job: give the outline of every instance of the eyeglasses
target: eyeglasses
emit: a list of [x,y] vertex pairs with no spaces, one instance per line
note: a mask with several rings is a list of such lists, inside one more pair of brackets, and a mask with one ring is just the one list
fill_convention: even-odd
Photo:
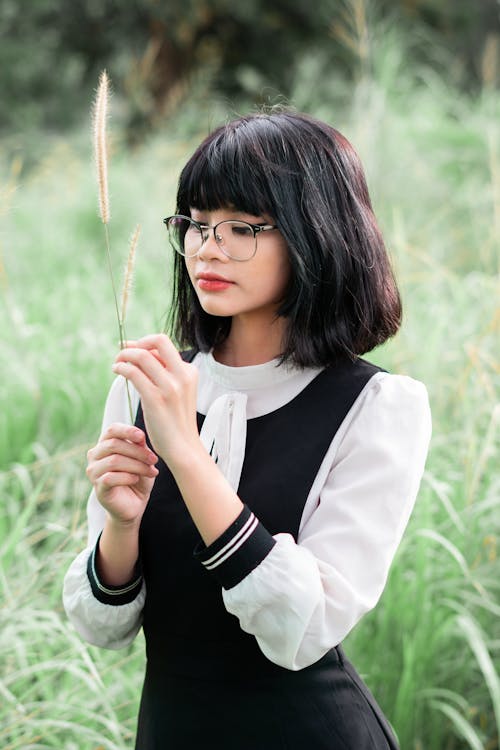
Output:
[[204,243],[209,239],[211,230],[217,244],[225,255],[231,259],[238,261],[248,261],[255,255],[257,248],[257,235],[262,232],[276,229],[276,225],[264,224],[251,224],[247,222],[236,220],[224,220],[211,227],[207,224],[199,223],[188,217],[180,215],[173,215],[163,220],[167,228],[171,246],[178,253],[187,258],[196,256],[200,251]]

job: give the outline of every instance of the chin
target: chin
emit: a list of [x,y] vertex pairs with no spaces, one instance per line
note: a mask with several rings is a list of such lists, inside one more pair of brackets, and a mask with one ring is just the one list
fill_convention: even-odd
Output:
[[232,317],[236,312],[227,305],[220,304],[215,301],[207,300],[201,301],[200,299],[200,304],[205,313],[213,316],[220,317]]

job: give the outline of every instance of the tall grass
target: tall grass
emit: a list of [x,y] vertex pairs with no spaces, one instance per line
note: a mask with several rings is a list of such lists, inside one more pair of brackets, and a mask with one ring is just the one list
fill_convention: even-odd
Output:
[[[329,82],[343,106],[336,121],[348,132],[367,166],[376,209],[385,231],[403,291],[406,321],[401,335],[376,356],[391,370],[406,372],[426,382],[430,393],[434,426],[432,448],[417,505],[381,604],[352,634],[345,645],[390,716],[404,748],[499,748],[500,584],[498,550],[500,527],[499,427],[500,221],[499,103],[495,93],[486,89],[475,101],[460,95],[430,71],[409,72],[400,42],[389,30],[370,75],[364,66],[353,96],[345,96],[345,82]],[[328,98],[323,88],[314,102],[310,100],[313,81],[325,81],[321,59],[312,57],[297,81],[296,102],[327,118]]]
[[[345,648],[380,701],[398,733],[403,750],[497,749],[500,726],[500,560],[500,479],[498,475],[499,409],[498,310],[500,254],[500,105],[488,89],[475,99],[466,98],[426,71],[408,71],[400,38],[387,33],[378,55],[366,63],[353,89],[324,70],[321,58],[310,56],[297,71],[294,104],[328,119],[346,133],[363,156],[374,200],[402,286],[406,319],[401,335],[369,358],[393,371],[411,374],[428,384],[433,412],[434,437],[419,499],[380,605],[350,635]],[[4,269],[0,313],[3,336],[0,401],[0,591],[0,747],[5,748],[130,748],[142,677],[143,639],[124,652],[108,653],[83,644],[66,621],[60,601],[61,581],[68,563],[85,542],[84,516],[87,491],[83,455],[97,434],[116,345],[114,312],[102,252],[90,158],[77,133],[71,142],[55,142],[32,174],[17,177],[9,212],[0,216],[0,239]],[[161,220],[173,207],[176,176],[183,160],[197,140],[181,136],[196,128],[183,115],[139,153],[127,154],[116,148],[110,181],[117,246],[125,246],[130,216],[142,220],[143,236],[128,320],[129,336],[162,329],[168,300],[168,262]]]

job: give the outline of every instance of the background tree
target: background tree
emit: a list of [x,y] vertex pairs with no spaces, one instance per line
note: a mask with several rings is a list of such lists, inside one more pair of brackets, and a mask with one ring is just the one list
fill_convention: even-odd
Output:
[[205,87],[234,101],[243,99],[258,103],[278,94],[288,97],[303,56],[313,51],[323,54],[327,69],[342,70],[347,77],[355,75],[363,53],[367,20],[395,18],[410,31],[419,28],[408,64],[423,62],[439,68],[435,45],[426,44],[421,29],[438,39],[441,46],[456,53],[453,74],[463,87],[472,87],[486,78],[495,83],[498,60],[500,5],[494,0],[471,3],[466,0],[337,0],[317,0],[313,8],[309,0],[247,0],[243,4],[226,0],[133,0],[126,4],[113,0],[35,0],[29,3],[4,0],[0,5],[0,88],[3,103],[0,112],[0,132],[32,127],[59,128],[75,123],[85,110],[99,70],[107,66],[118,91],[123,91],[130,137],[137,140],[178,104],[196,76],[203,76]]

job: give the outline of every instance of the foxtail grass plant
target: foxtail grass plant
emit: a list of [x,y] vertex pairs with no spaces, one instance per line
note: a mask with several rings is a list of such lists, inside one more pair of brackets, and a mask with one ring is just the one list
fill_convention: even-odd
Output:
[[[111,256],[109,232],[110,210],[108,184],[108,151],[107,122],[109,110],[110,84],[107,72],[103,71],[100,76],[92,117],[94,153],[97,175],[99,211],[104,230],[106,254],[118,325],[120,348],[124,348],[126,337],[124,324],[130,289],[131,289],[136,248],[140,231],[138,226],[131,239],[120,306],[119,306]],[[125,382],[129,410],[130,422],[134,423],[134,417],[128,381]]]
[[123,331],[124,327],[130,293],[132,288],[135,259],[136,249],[140,233],[140,225],[137,225],[130,239],[129,246],[129,251],[127,261],[125,268],[120,309],[120,320]]
[[[100,214],[103,225],[107,228],[109,223],[110,217],[108,182],[108,153],[107,122],[109,106],[109,80],[106,71],[103,71],[100,76],[94,108],[93,117],[94,153],[97,171],[99,208]],[[109,242],[107,247],[109,251]]]

